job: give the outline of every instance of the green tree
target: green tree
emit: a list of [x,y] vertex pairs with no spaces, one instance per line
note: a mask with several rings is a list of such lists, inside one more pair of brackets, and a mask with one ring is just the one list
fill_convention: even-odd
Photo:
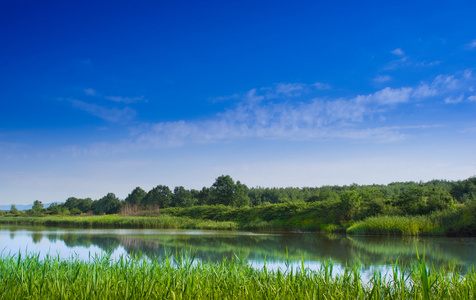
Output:
[[410,188],[404,191],[399,193],[395,202],[396,206],[402,210],[404,214],[413,215],[422,214],[426,212],[426,193],[424,188],[421,184]]
[[235,185],[234,201],[233,201],[235,206],[240,207],[245,206],[249,206],[251,203],[248,193],[249,190],[247,186],[239,181],[238,180],[236,184]]
[[33,205],[32,209],[36,212],[41,212],[43,208],[43,205],[41,201],[37,200],[35,200],[33,204]]
[[229,206],[234,206],[234,197],[236,186],[232,178],[228,175],[223,175],[215,179],[215,183],[211,186],[209,196],[209,202],[208,204],[212,205],[221,204]]
[[143,204],[141,202],[142,200],[147,194],[142,188],[138,187],[136,187],[125,199],[125,203],[131,205],[139,205]]
[[197,200],[197,199],[193,198],[192,192],[186,189],[182,186],[174,187],[174,191],[172,197],[172,206],[181,207],[190,207],[196,204]]
[[108,193],[107,195],[98,200],[93,202],[92,208],[95,214],[113,214],[117,213],[120,209],[121,208],[121,204],[120,200],[116,197],[114,193]]
[[428,212],[447,209],[453,206],[454,206],[453,198],[452,197],[448,190],[444,189],[444,188],[439,186],[435,186],[428,191],[427,206]]
[[168,186],[163,185],[159,185],[154,188],[150,190],[147,194],[142,200],[142,204],[146,206],[152,206],[157,205],[161,208],[165,208],[170,206],[172,192],[171,191]]
[[15,205],[11,205],[10,212],[12,214],[17,215],[19,212]]
[[82,198],[69,197],[65,202],[63,205],[65,207],[70,211],[74,209],[75,208],[79,209],[81,212],[85,213],[91,210],[92,210],[92,206],[93,202],[91,198],[86,198],[82,199]]
[[340,196],[340,206],[342,210],[344,220],[349,221],[352,217],[353,213],[355,213],[360,204],[360,202],[362,198],[360,194],[355,190],[350,190],[343,192]]

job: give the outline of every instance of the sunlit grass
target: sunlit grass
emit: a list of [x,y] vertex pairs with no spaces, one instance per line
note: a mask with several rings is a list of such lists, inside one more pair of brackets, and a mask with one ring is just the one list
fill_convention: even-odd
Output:
[[423,256],[415,266],[403,271],[396,263],[391,274],[382,274],[377,271],[369,281],[364,281],[358,268],[346,268],[341,274],[333,276],[333,265],[331,261],[325,262],[319,271],[310,271],[302,266],[297,270],[289,270],[268,271],[266,266],[262,269],[254,269],[238,257],[230,262],[225,260],[220,263],[202,263],[195,261],[193,256],[179,253],[168,257],[162,261],[151,261],[143,259],[122,257],[114,262],[108,255],[93,257],[88,261],[83,261],[73,258],[66,260],[48,256],[40,260],[39,255],[17,256],[10,256],[0,259],[0,299],[388,299],[474,299],[476,295],[476,274],[474,270],[464,275],[458,274],[456,270],[437,271],[427,268]]
[[163,229],[199,229],[222,230],[234,230],[238,229],[238,225],[234,222],[226,222],[228,221],[219,222],[210,220],[192,219],[185,217],[177,217],[164,215],[157,217],[129,217],[114,215],[92,216],[60,216],[38,217],[6,217],[0,218],[0,224],[25,225],[48,226],[76,227],[89,228],[140,228]]

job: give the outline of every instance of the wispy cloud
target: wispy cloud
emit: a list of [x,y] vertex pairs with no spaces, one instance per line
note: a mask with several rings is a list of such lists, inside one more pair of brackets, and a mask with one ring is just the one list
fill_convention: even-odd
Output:
[[391,80],[392,78],[391,76],[387,75],[379,75],[373,79],[374,82],[381,83],[387,82]]
[[466,43],[466,48],[469,49],[475,49],[476,47],[476,39],[471,42],[467,44]]
[[115,102],[128,104],[137,102],[146,101],[148,101],[144,99],[144,96],[132,97],[111,96],[110,96],[106,96],[105,99]]
[[408,62],[408,56],[407,58],[406,56],[399,59],[391,61],[384,67],[384,70],[393,70],[403,66],[410,65],[410,62]]
[[447,104],[454,104],[461,103],[463,101],[464,97],[464,95],[462,94],[456,97],[454,96],[449,96],[445,98],[444,102]]
[[270,95],[285,94],[293,96],[297,92],[303,90],[297,85],[284,85],[277,85],[274,91],[251,89],[235,107],[217,115],[215,118],[206,120],[165,122],[150,125],[147,129],[137,134],[137,143],[150,144],[158,147],[177,146],[189,143],[207,143],[225,141],[240,138],[257,138],[299,140],[313,140],[322,138],[373,139],[384,141],[392,141],[400,139],[405,136],[393,128],[360,128],[362,121],[367,117],[400,103],[408,102],[413,88],[392,89],[387,87],[373,94],[359,96],[349,99],[340,98],[331,100],[315,98],[306,102],[261,102]]
[[310,85],[312,86],[316,88],[316,89],[323,90],[331,89],[331,86],[330,85],[326,83],[317,82],[313,84]]
[[402,56],[406,54],[404,52],[401,48],[398,48],[393,50],[392,49],[391,53],[398,56]]
[[[457,104],[463,101],[465,92],[474,81],[468,70],[450,75],[446,74],[437,75],[431,82],[422,82],[415,87],[385,88],[370,94],[365,94],[347,98],[309,97],[312,86],[299,83],[280,83],[273,87],[253,89],[241,96],[234,106],[206,120],[180,120],[173,122],[162,122],[149,125],[134,133],[135,143],[157,147],[179,146],[191,143],[213,143],[245,138],[256,138],[290,140],[317,140],[325,138],[364,139],[387,142],[406,138],[408,130],[421,130],[432,127],[425,126],[402,127],[386,126],[385,114],[399,106],[414,102],[422,101],[426,98],[437,97],[447,103]],[[467,101],[474,100],[476,96],[469,96]],[[370,120],[374,120],[371,125]]]
[[116,123],[117,122],[126,122],[130,121],[136,117],[136,111],[128,107],[126,107],[121,109],[117,108],[109,108],[94,104],[74,99],[71,102],[73,106],[78,109],[82,110],[102,119],[107,121]]
[[87,88],[85,89],[84,90],[85,94],[89,96],[95,96],[97,95],[96,90],[95,90],[91,88]]
[[470,96],[466,99],[470,102],[476,102],[476,95],[471,95],[473,96]]
[[214,102],[220,102],[224,101],[235,100],[240,98],[240,95],[236,93],[235,94],[227,96],[221,96],[212,98],[210,99]]

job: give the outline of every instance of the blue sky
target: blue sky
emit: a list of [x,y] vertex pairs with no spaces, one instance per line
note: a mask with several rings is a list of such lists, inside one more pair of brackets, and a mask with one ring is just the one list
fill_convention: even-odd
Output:
[[100,198],[110,191],[123,198],[138,185],[147,190],[159,184],[198,189],[212,184],[217,176],[227,174],[249,186],[310,186],[383,183],[440,179],[457,180],[476,175],[476,17],[476,4],[472,1],[298,1],[20,1],[0,0],[0,204],[28,204],[37,199],[43,202],[63,202],[68,196]]

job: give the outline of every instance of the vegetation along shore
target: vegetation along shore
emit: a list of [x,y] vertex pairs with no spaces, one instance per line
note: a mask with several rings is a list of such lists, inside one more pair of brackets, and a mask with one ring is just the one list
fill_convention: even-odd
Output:
[[230,176],[219,176],[211,187],[205,187],[200,190],[188,190],[182,187],[175,187],[173,191],[167,186],[159,185],[147,192],[139,187],[135,188],[125,199],[120,200],[112,192],[97,200],[70,197],[63,203],[43,208],[42,202],[35,200],[32,210],[18,211],[13,204],[10,210],[0,212],[0,224],[24,224],[54,226],[104,227],[123,228],[172,228],[238,230],[269,230],[345,232],[349,234],[440,235],[476,235],[476,176],[460,181],[435,180],[427,182],[405,182],[377,185],[326,186],[316,188],[264,188],[260,187],[250,188],[240,182],[234,182]]
[[476,274],[473,270],[461,276],[456,269],[436,270],[426,267],[424,258],[420,258],[416,264],[406,269],[395,264],[389,274],[376,273],[369,279],[363,279],[362,274],[357,267],[347,268],[339,275],[333,275],[333,261],[326,261],[318,271],[311,271],[302,266],[297,269],[271,271],[266,268],[256,269],[238,259],[219,263],[206,263],[194,262],[193,257],[178,254],[165,260],[152,262],[136,258],[121,258],[112,264],[109,256],[93,257],[89,262],[76,259],[63,260],[53,257],[42,259],[37,255],[22,257],[9,256],[0,258],[1,289],[0,299],[180,299],[398,299],[476,299]]

